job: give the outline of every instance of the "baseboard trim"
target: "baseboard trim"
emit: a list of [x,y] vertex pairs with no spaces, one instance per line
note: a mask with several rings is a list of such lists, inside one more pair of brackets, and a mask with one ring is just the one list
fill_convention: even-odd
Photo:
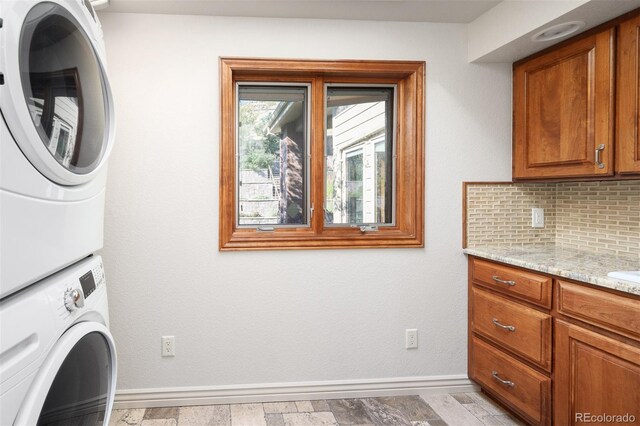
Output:
[[300,383],[281,383],[217,386],[117,390],[114,405],[115,409],[219,404],[284,401],[367,397],[464,392],[473,392],[479,389],[466,375],[452,375],[448,376],[431,376],[333,381],[304,382]]

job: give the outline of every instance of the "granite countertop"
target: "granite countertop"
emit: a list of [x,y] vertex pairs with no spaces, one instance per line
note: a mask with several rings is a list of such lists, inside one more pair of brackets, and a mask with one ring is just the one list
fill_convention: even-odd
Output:
[[558,276],[636,295],[640,295],[640,283],[608,277],[608,273],[614,271],[621,271],[640,270],[640,255],[615,255],[598,253],[550,245],[524,245],[511,247],[501,246],[482,246],[464,249],[464,253],[475,256]]

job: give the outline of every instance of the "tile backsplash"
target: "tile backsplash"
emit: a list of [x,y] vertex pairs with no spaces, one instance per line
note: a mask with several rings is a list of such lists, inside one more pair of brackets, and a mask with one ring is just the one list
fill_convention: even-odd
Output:
[[609,252],[614,254],[622,252],[635,252],[640,253],[640,181],[626,181],[566,183],[557,184],[556,203],[556,244],[575,248],[592,247],[599,252]]
[[[467,184],[467,247],[491,244],[509,245],[532,244],[551,244],[555,243],[556,220],[555,215],[555,188],[546,184]],[[545,228],[531,228],[531,207],[540,207],[545,209]]]
[[[555,183],[466,183],[466,246],[498,245],[551,244],[614,254],[640,254],[640,180],[618,181]],[[545,208],[545,228],[531,228],[531,211],[533,207]]]

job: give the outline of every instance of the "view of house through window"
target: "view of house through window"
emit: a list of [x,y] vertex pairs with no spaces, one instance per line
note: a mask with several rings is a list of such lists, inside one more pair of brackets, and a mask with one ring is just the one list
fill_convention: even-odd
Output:
[[299,226],[307,224],[307,167],[306,163],[307,141],[307,96],[308,88],[303,86],[258,85],[238,85],[238,216],[237,225],[260,226],[291,225]]
[[220,209],[219,235],[220,250],[248,250],[398,247],[424,247],[424,93],[425,61],[313,60],[254,58],[220,58],[221,96],[220,119]]
[[392,210],[393,200],[393,108],[394,91],[392,87],[366,88],[327,87],[326,111],[325,174],[325,224],[393,224]]

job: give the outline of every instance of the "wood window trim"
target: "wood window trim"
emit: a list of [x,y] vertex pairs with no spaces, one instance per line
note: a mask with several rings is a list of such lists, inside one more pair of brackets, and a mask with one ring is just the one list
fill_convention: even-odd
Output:
[[[220,169],[219,246],[220,251],[286,249],[413,247],[424,247],[424,97],[425,63],[414,61],[311,60],[220,58]],[[310,165],[310,200],[317,210],[310,220],[310,226],[295,228],[277,228],[271,232],[260,232],[254,229],[236,227],[236,173],[235,114],[236,97],[235,84],[239,81],[292,82],[311,82]],[[396,166],[396,205],[394,226],[381,227],[376,232],[364,232],[352,227],[324,227],[322,209],[324,197],[324,160],[318,161],[313,159],[324,159],[324,86],[328,83],[397,83]]]

